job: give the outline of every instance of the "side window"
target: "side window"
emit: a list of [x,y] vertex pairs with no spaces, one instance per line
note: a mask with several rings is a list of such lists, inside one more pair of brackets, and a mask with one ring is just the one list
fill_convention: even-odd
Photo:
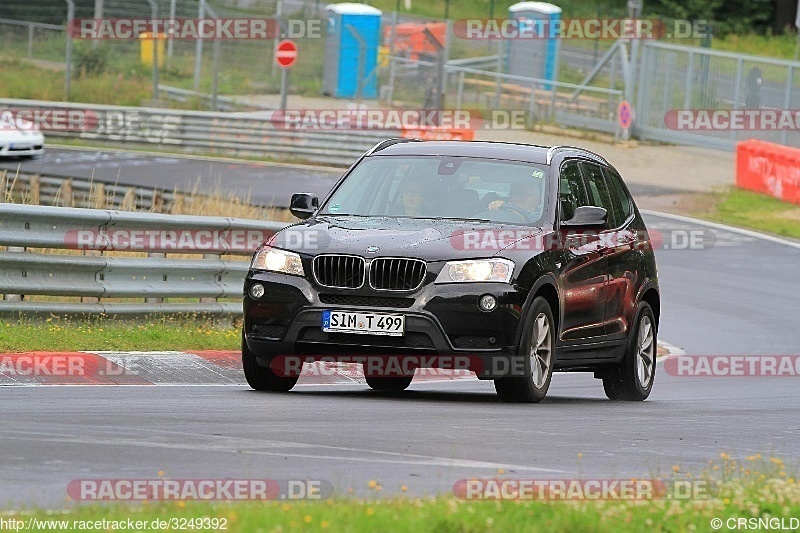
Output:
[[560,220],[564,221],[572,218],[577,207],[588,205],[587,196],[583,180],[581,176],[580,170],[577,162],[565,162],[561,167],[560,171],[559,190],[559,204]]
[[618,225],[611,192],[608,187],[604,174],[600,166],[589,163],[580,163],[587,186],[590,204],[594,206],[605,208],[608,213],[607,222],[604,228],[612,228]]
[[617,173],[610,169],[603,168],[605,175],[613,196],[614,206],[618,218],[617,225],[621,225],[633,212],[633,202],[628,191],[624,185],[621,178]]

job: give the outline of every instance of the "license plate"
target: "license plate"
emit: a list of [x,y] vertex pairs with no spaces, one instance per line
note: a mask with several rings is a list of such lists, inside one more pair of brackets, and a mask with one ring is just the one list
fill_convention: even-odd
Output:
[[8,149],[24,150],[22,149],[26,150],[31,149],[33,145],[29,144],[21,144],[17,143],[15,144],[10,144]]
[[377,313],[368,313],[328,310],[324,310],[322,314],[322,328],[323,332],[366,334],[396,336],[403,336],[405,327],[405,315],[397,315]]

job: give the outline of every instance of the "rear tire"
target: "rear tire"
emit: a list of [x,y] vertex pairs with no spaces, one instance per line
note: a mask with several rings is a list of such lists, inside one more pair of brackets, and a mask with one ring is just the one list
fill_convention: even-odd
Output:
[[412,376],[394,377],[365,377],[367,383],[373,390],[384,391],[401,391],[406,389],[411,383],[413,379],[413,374]]
[[612,400],[641,401],[645,400],[651,392],[655,376],[657,351],[657,326],[652,309],[647,302],[640,302],[635,315],[634,327],[630,333],[625,356],[612,375],[603,379],[604,390],[607,397]]
[[552,312],[549,303],[542,297],[537,297],[532,304],[525,323],[525,328],[520,345],[520,355],[526,355],[526,375],[521,377],[509,377],[499,378],[494,381],[497,393],[501,400],[506,402],[529,403],[539,403],[546,395],[551,381],[555,359],[555,339],[557,334]]
[[292,389],[298,380],[298,377],[286,377],[275,374],[269,366],[263,366],[259,365],[254,353],[250,351],[243,336],[242,341],[242,364],[246,380],[250,387],[257,391],[286,392]]

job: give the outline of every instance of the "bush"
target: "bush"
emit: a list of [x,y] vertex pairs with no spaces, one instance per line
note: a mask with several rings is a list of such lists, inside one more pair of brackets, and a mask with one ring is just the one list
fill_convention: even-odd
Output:
[[102,74],[107,70],[109,62],[109,50],[101,45],[93,46],[93,43],[87,43],[81,42],[76,47],[74,64],[79,76],[94,76]]

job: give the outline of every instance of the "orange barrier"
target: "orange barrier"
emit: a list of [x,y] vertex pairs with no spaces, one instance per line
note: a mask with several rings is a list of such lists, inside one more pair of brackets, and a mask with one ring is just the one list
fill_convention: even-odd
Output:
[[474,130],[468,129],[442,128],[432,127],[421,127],[423,128],[405,129],[402,130],[402,138],[413,138],[425,140],[456,140],[473,141],[475,133]]
[[785,201],[800,204],[800,149],[780,145],[757,140],[748,140],[737,144],[736,155],[736,183],[738,187],[761,193],[768,194]]
[[393,28],[389,26],[385,27],[383,34],[383,44],[387,49],[391,47],[391,39],[395,37],[395,54],[414,60],[424,59],[433,59],[439,50],[429,39],[425,33],[426,28],[442,45],[446,45],[447,25],[443,22],[429,22],[425,23],[409,22],[398,24],[394,30],[396,35],[392,36]]

